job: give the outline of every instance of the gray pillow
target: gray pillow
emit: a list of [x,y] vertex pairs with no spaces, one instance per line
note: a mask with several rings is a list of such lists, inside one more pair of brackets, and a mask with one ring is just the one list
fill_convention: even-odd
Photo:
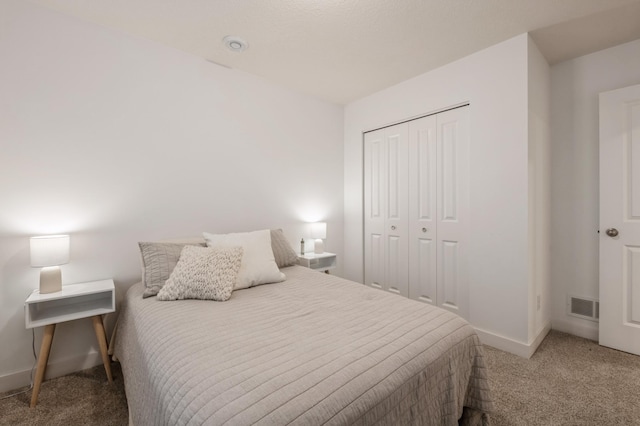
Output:
[[166,283],[157,294],[157,299],[163,301],[190,299],[225,301],[229,299],[233,291],[241,264],[243,252],[243,247],[207,248],[187,245],[182,250],[180,258]]
[[271,244],[276,264],[280,268],[298,264],[298,256],[292,248],[283,233],[282,229],[271,229]]
[[184,246],[189,245],[204,247],[206,244],[188,243],[152,242],[139,242],[139,244],[142,260],[142,280],[145,287],[143,294],[143,298],[155,296],[163,286],[178,262],[182,250]]

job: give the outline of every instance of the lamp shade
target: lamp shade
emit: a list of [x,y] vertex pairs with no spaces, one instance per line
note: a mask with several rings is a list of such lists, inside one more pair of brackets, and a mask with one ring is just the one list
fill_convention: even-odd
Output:
[[30,259],[32,267],[45,267],[61,265],[69,262],[69,254],[70,240],[68,235],[54,235],[52,236],[39,236],[30,238]]
[[316,239],[325,239],[326,237],[327,224],[324,222],[317,222],[311,224],[311,238]]

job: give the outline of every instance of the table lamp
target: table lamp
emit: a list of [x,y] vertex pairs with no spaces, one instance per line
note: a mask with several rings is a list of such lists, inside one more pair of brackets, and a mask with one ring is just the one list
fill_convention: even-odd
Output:
[[311,224],[311,238],[315,239],[314,244],[314,251],[316,254],[320,254],[324,253],[324,244],[323,239],[327,238],[326,237],[326,233],[327,225],[325,222],[317,222]]
[[41,294],[57,292],[62,290],[61,277],[61,271],[59,266],[69,262],[69,254],[70,240],[68,235],[55,235],[51,236],[43,236],[31,237],[30,242],[30,258],[32,267],[41,267],[39,290]]

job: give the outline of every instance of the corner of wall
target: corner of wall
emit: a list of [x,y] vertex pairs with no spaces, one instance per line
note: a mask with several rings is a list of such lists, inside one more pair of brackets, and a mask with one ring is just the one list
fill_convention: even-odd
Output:
[[550,244],[550,207],[551,197],[550,174],[550,146],[551,142],[550,129],[550,68],[546,60],[530,36],[528,36],[527,58],[528,62],[528,94],[528,186],[529,192],[528,221],[529,237],[528,241],[529,259],[529,338],[538,335],[538,330],[544,329],[551,319]]
[[552,249],[552,327],[557,330],[589,339],[598,340],[599,324],[593,321],[577,318],[567,314],[567,298],[569,294],[581,297],[599,299],[599,238],[597,233],[599,217],[598,155],[599,151],[598,96],[600,92],[640,83],[640,40],[635,40],[556,64],[551,67],[552,141],[552,212],[553,216]]
[[[46,368],[45,380],[47,380],[97,366],[102,364],[102,360],[100,352],[93,350],[85,354],[74,355],[63,359],[55,360],[48,364]],[[14,390],[24,386],[32,380],[32,372],[30,369],[15,372],[0,376],[0,392],[5,392]]]
[[[361,278],[363,261],[362,226],[362,131],[468,102],[472,109],[471,123],[473,164],[471,168],[472,182],[473,229],[470,233],[470,270],[474,280],[468,296],[471,301],[469,317],[471,324],[525,343],[530,335],[528,327],[528,293],[527,228],[528,188],[526,163],[528,158],[527,133],[527,33],[513,38],[349,104],[345,108],[344,161],[345,231],[345,277],[352,279]],[[502,214],[496,214],[496,206],[500,206]]]
[[531,358],[537,349],[551,329],[551,324],[548,322],[543,325],[541,329],[526,342],[522,342],[482,329],[476,327],[475,329],[482,343],[486,345],[527,359]]

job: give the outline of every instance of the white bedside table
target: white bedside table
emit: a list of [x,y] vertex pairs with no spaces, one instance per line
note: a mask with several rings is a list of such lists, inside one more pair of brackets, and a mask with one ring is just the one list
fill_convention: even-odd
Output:
[[108,380],[111,384],[112,377],[107,349],[106,337],[101,315],[115,311],[115,295],[113,279],[103,280],[62,286],[62,290],[54,293],[40,294],[37,289],[25,300],[25,322],[26,328],[45,326],[44,334],[42,340],[30,406],[32,409],[36,405],[40,387],[44,377],[56,324],[77,319],[91,317]]
[[329,270],[334,269],[337,263],[337,258],[336,254],[327,252],[319,254],[313,253],[307,253],[298,256],[298,264],[305,267],[318,271],[322,272],[329,273]]

